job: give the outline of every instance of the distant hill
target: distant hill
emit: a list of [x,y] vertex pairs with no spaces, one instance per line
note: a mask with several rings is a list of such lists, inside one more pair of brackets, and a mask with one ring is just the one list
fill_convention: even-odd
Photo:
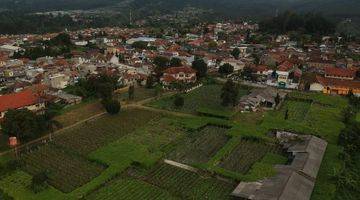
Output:
[[231,17],[242,17],[246,16],[259,18],[266,16],[274,16],[277,12],[281,12],[285,10],[292,10],[302,12],[311,12],[309,11],[321,12],[325,15],[332,17],[336,19],[351,18],[356,20],[360,20],[360,0],[0,0],[0,9],[19,10],[26,12],[34,12],[60,10],[76,10],[81,9],[85,10],[94,9],[109,9],[116,8],[118,4],[126,5],[136,11],[137,10],[147,13],[166,13],[182,9],[187,6],[197,7],[211,9],[220,15]]

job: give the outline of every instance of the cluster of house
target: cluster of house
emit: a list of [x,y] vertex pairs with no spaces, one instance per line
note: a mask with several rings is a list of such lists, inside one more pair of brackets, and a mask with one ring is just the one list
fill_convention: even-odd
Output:
[[295,200],[309,200],[313,191],[318,172],[320,168],[327,146],[327,142],[324,140],[312,135],[298,135],[293,133],[277,131],[276,137],[289,155],[289,164],[283,165],[275,165],[276,175],[256,182],[241,182],[232,193],[233,196],[251,200],[260,200],[271,199],[286,200],[290,199]]
[[[86,29],[66,33],[70,36],[73,46],[70,53],[70,58],[62,56],[54,57],[42,57],[32,60],[25,58],[13,58],[14,54],[25,51],[30,47],[41,46],[43,41],[48,41],[57,36],[56,33],[39,35],[31,34],[0,36],[0,89],[3,96],[16,96],[16,93],[22,92],[34,85],[45,85],[53,92],[47,92],[59,96],[71,96],[61,91],[68,86],[76,84],[80,79],[106,72],[117,75],[119,79],[119,85],[145,84],[148,77],[154,75],[156,66],[154,62],[156,57],[177,58],[181,60],[181,66],[169,66],[163,71],[160,80],[161,85],[167,86],[177,83],[197,83],[197,72],[191,68],[192,62],[199,57],[207,64],[209,74],[217,73],[220,66],[227,63],[233,66],[235,76],[240,75],[246,67],[251,69],[252,81],[268,86],[292,89],[307,89],[328,94],[348,94],[351,90],[355,95],[360,95],[360,85],[357,79],[360,62],[349,58],[337,59],[336,55],[343,53],[334,41],[324,37],[322,44],[306,44],[303,48],[299,47],[285,35],[273,39],[271,47],[253,42],[249,42],[248,38],[259,34],[257,24],[239,23],[218,23],[216,24],[201,24],[192,28],[185,34],[181,34],[170,28],[163,30],[161,38],[149,28],[117,28]],[[274,104],[274,92],[255,92],[241,101],[241,105],[247,109],[253,109],[258,104]],[[360,45],[352,43],[345,47],[347,53],[360,55]],[[310,81],[306,77],[307,72],[315,75]],[[238,50],[239,55],[235,56],[231,53],[234,49]],[[140,42],[142,48],[137,47]]]

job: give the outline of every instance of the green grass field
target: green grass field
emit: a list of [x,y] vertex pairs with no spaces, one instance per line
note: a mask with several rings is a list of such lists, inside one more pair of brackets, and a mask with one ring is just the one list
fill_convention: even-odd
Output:
[[[174,97],[163,98],[159,100],[151,102],[149,105],[153,107],[162,109],[171,110],[182,112],[195,114],[199,113],[206,114],[213,116],[227,117],[228,118],[235,114],[234,110],[229,107],[223,107],[221,104],[221,99],[220,97],[221,93],[222,85],[216,84],[211,85],[205,85],[199,88],[188,93],[183,95],[184,99],[184,106],[179,109],[175,108],[174,103]],[[239,99],[245,95],[249,92],[248,88],[240,87],[239,90]]]

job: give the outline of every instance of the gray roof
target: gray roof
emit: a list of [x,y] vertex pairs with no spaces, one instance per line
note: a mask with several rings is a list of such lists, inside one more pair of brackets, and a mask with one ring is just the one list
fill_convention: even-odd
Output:
[[255,182],[241,182],[235,189],[231,195],[247,199],[260,200],[309,200],[311,196],[315,183],[316,177],[318,172],[327,146],[327,142],[315,136],[305,135],[307,136],[299,136],[302,140],[298,140],[295,144],[291,143],[283,144],[287,147],[290,146],[288,149],[294,156],[293,162],[289,165],[276,165],[275,169],[277,173],[276,176]]

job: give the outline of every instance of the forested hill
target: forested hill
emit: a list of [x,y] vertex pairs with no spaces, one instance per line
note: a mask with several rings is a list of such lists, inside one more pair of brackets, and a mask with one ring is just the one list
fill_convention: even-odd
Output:
[[145,10],[150,12],[154,11],[159,12],[170,12],[175,10],[179,10],[187,6],[191,6],[211,9],[220,14],[233,16],[268,16],[275,15],[276,11],[281,12],[285,10],[291,10],[305,12],[321,12],[326,15],[339,18],[349,17],[356,18],[360,18],[360,0],[0,0],[0,9],[19,10],[26,12],[33,12],[59,10],[75,10],[82,9],[86,10],[90,9],[107,8],[115,7],[119,4],[126,4],[133,9],[138,9]]

